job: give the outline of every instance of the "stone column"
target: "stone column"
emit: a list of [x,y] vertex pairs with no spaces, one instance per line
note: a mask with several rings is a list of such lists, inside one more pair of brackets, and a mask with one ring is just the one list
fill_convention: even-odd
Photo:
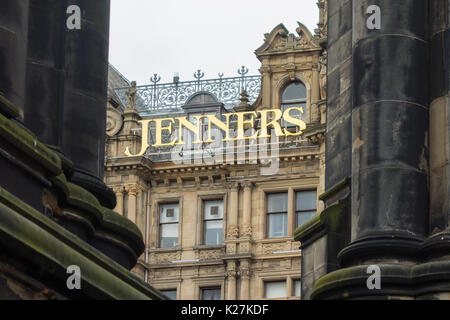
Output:
[[247,259],[245,259],[240,261],[239,273],[241,281],[240,300],[249,300],[250,298],[250,261]]
[[237,273],[236,268],[236,261],[232,260],[231,260],[227,262],[227,292],[226,299],[229,300],[236,300],[236,277]]
[[312,77],[311,96],[311,102],[313,103],[317,103],[317,101],[321,100],[320,93],[319,71],[319,69],[320,65],[318,60],[313,61]]
[[287,224],[288,222],[287,229],[287,235],[288,237],[292,237],[294,233],[295,219],[295,193],[294,188],[290,187],[288,190],[288,211]]
[[237,238],[239,234],[238,217],[238,198],[239,184],[237,183],[233,183],[230,188],[230,192],[227,221],[227,239],[235,239]]
[[61,121],[63,105],[65,67],[65,57],[66,14],[67,4],[65,0],[30,0],[30,12],[28,40],[27,79],[25,109],[25,125],[36,134],[40,140],[58,151],[60,147],[63,127]]
[[[428,104],[428,64],[423,62],[428,60],[428,1],[353,0],[354,25],[353,44],[353,67],[352,162],[351,237],[352,243],[340,253],[341,265],[361,264],[367,261],[379,258],[385,259],[401,257],[405,261],[416,258],[410,255],[417,250],[421,241],[428,231],[428,133],[429,129]],[[382,7],[382,28],[378,30],[368,30],[366,9],[375,3]],[[385,250],[388,242],[390,250]]]
[[254,185],[250,182],[246,182],[242,184],[242,186],[244,191],[243,208],[243,225],[241,231],[241,236],[251,238],[252,234],[252,224],[251,220],[252,212],[252,185]]
[[448,42],[450,30],[450,18],[448,12],[450,12],[450,2],[447,0],[435,0],[430,3],[430,13],[433,18],[433,23],[431,23],[430,41],[431,45],[430,88],[430,224],[430,230],[433,234],[447,229],[446,233],[448,234],[450,230],[450,133],[450,82],[445,79],[450,79],[450,45]]
[[117,204],[114,210],[115,211],[120,214],[123,215],[123,207],[124,195],[124,191],[123,187],[118,187],[114,189],[117,201]]
[[136,224],[137,206],[137,200],[138,190],[136,186],[128,186],[126,190],[127,190],[128,196],[128,219],[132,221],[132,222]]
[[264,93],[262,99],[262,104],[263,108],[273,108],[276,106],[272,106],[272,98],[271,77],[271,68],[266,64],[268,63],[266,59],[264,59],[260,71],[262,75],[262,88],[265,88],[261,91]]
[[21,109],[21,115],[13,115],[23,119],[23,111],[25,99],[26,67],[29,8],[29,0],[2,0],[0,3],[0,96],[4,97],[17,107]]
[[88,190],[98,198],[102,205],[112,208],[116,206],[113,192],[103,184],[105,131],[106,123],[106,108],[108,72],[109,19],[110,15],[110,0],[87,1],[81,0],[68,0],[68,5],[78,5],[82,12],[81,30],[66,30],[65,63],[65,74],[64,107],[62,119],[63,132],[61,146],[63,151],[74,163],[76,169],[72,181]]

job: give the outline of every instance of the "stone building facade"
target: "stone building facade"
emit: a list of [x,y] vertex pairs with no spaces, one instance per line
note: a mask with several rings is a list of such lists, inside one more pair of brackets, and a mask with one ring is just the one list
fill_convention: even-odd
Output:
[[[323,208],[317,197],[324,191],[326,102],[326,52],[321,46],[326,39],[326,3],[320,0],[321,20],[314,36],[300,22],[295,35],[280,24],[265,36],[264,44],[254,52],[261,62],[258,93],[252,101],[250,92],[242,92],[236,104],[225,104],[221,98],[207,90],[197,90],[180,105],[167,107],[157,104],[150,108],[144,98],[146,87],[136,87],[114,69],[110,68],[110,86],[126,89],[111,91],[107,116],[107,133],[105,167],[105,183],[116,193],[117,203],[115,210],[136,224],[144,235],[146,248],[133,271],[141,278],[173,299],[300,299],[301,244],[294,240],[294,230]],[[222,116],[228,112],[259,112],[272,109],[284,110],[293,106],[302,107],[305,113],[297,115],[307,124],[302,135],[295,135],[295,127],[287,128],[292,134],[269,144],[270,157],[252,157],[250,140],[238,147],[236,142],[223,155],[222,161],[209,157],[207,147],[203,146],[197,151],[202,155],[200,161],[174,161],[174,154],[194,155],[192,150],[176,150],[168,146],[154,147],[156,137],[152,135],[156,123],[150,124],[150,147],[143,156],[126,156],[126,148],[133,155],[141,150],[141,139],[148,136],[142,129],[140,120],[180,117],[191,119],[196,115],[211,115]],[[153,88],[173,86],[178,80],[174,78],[174,84],[158,85],[156,76]],[[261,140],[255,144],[259,150],[269,143]],[[242,82],[246,72],[242,68]],[[269,167],[277,167],[268,174]],[[164,142],[171,137],[162,137]]]

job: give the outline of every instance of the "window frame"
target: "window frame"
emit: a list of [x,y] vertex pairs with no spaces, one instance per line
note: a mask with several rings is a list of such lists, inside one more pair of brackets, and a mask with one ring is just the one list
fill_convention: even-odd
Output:
[[[166,294],[163,292],[167,291],[175,291],[175,296],[176,294],[175,300],[178,300],[178,288],[169,289],[171,288],[167,289],[159,289],[159,291],[165,295]],[[174,301],[173,299],[170,300]]]
[[295,199],[294,209],[295,229],[296,229],[301,226],[299,225],[298,224],[298,214],[304,212],[309,212],[313,211],[313,209],[307,210],[298,210],[297,205],[297,194],[303,192],[309,192],[313,191],[316,193],[315,198],[316,199],[315,204],[315,214],[317,214],[317,189],[302,189],[300,190],[294,190],[294,201]]
[[[268,239],[282,239],[288,237],[289,213],[289,209],[288,205],[289,199],[289,193],[287,189],[286,191],[282,191],[266,192],[265,199],[265,208],[266,222],[266,226],[265,231],[267,240]],[[270,229],[270,216],[273,215],[280,215],[285,213],[286,217],[286,233],[284,236],[280,237],[270,237],[269,231]],[[285,194],[287,197],[287,207],[285,212],[282,211],[278,212],[268,212],[269,196],[276,194]]]
[[[301,114],[305,115],[301,118],[306,122],[307,117],[308,105],[308,88],[304,81],[297,79],[295,79],[295,80],[287,82],[282,88],[280,91],[280,110],[284,113],[286,109],[288,109],[294,105],[298,105],[301,104],[302,106],[303,113]],[[303,85],[305,89],[305,97],[300,99],[286,100],[282,99],[285,92],[290,85],[295,84],[295,83],[299,83]],[[283,122],[283,126],[289,129],[290,128],[294,127],[296,126],[292,124],[288,125],[287,124]]]
[[[223,296],[222,287],[223,286],[203,286],[199,288],[200,290],[200,300],[203,301],[219,301],[224,300],[222,294]],[[218,290],[220,293],[220,299],[218,300],[205,300],[204,297],[204,290]]]
[[[201,199],[202,203],[202,245],[207,246],[219,246],[224,244],[224,240],[225,216],[225,200],[222,196],[222,198],[207,198]],[[211,222],[209,221],[222,221],[222,242],[217,244],[206,244],[206,228],[207,222]],[[214,202],[219,200],[222,204],[222,218],[218,219],[206,219],[205,204],[205,202]]]
[[[169,249],[178,248],[180,245],[180,228],[181,206],[179,201],[168,201],[166,202],[162,202],[158,203],[158,248],[161,249]],[[165,225],[173,225],[176,224],[177,226],[177,245],[172,247],[162,247],[162,226]],[[178,207],[178,218],[177,222],[161,222],[161,210],[163,206],[167,206],[168,205],[177,205]]]
[[[266,299],[284,299],[288,298],[287,291],[288,285],[287,280],[289,279],[277,279],[279,280],[273,279],[274,280],[266,279],[268,280],[263,280],[263,289],[264,287],[263,294],[263,298]],[[284,283],[285,285],[285,295],[284,297],[280,297],[268,298],[267,295],[267,289],[266,284],[268,284],[269,283]]]

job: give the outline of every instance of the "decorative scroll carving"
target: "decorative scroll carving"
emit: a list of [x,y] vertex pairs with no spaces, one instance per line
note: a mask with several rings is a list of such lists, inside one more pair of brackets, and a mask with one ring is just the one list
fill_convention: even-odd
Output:
[[107,110],[106,130],[106,134],[111,137],[117,134],[121,130],[123,123],[123,119],[121,113],[115,109],[111,107],[108,107]]

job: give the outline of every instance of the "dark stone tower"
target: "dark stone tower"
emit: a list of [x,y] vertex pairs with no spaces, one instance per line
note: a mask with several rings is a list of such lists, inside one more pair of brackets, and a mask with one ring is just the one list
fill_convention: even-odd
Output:
[[[115,206],[115,195],[103,183],[104,142],[106,114],[106,96],[108,62],[109,0],[1,0],[0,5],[0,299],[165,299],[163,295],[130,273],[144,249],[143,237],[137,226],[126,218],[110,209]],[[68,5],[77,5],[81,10],[81,29],[68,30],[66,22]],[[67,281],[72,266],[78,268],[81,288],[70,288]]]
[[[450,0],[334,0],[329,2],[328,23],[328,102],[326,192],[321,198],[326,203],[326,209],[314,222],[296,232],[305,252],[318,245],[327,262],[321,267],[316,265],[311,273],[315,276],[301,285],[306,298],[322,299],[393,298],[423,299],[428,298],[446,298],[450,290],[449,229],[449,162],[450,158],[449,121],[450,108],[449,99],[449,32]],[[367,20],[372,14],[366,11],[373,4],[381,9],[381,29],[368,29]],[[370,265],[377,265],[381,271],[381,289],[370,289],[367,282],[372,272],[367,270]],[[326,241],[320,245],[317,236]]]
[[[69,174],[71,181],[85,188],[94,194],[102,204],[111,209],[115,207],[115,198],[113,192],[107,188],[103,181],[106,100],[108,65],[109,21],[109,1],[30,0],[30,22],[28,40],[27,92],[25,108],[25,124],[44,142],[64,159],[73,161],[74,166]],[[65,28],[68,15],[66,11],[69,5],[76,5],[82,8],[81,30]]]
[[27,49],[28,18],[29,10],[29,0],[5,0],[0,2],[0,39],[3,39],[0,43],[0,68],[2,71],[0,74],[0,93],[8,100],[19,108],[20,112],[20,118],[23,118],[23,110],[25,102],[25,85],[26,71]]

